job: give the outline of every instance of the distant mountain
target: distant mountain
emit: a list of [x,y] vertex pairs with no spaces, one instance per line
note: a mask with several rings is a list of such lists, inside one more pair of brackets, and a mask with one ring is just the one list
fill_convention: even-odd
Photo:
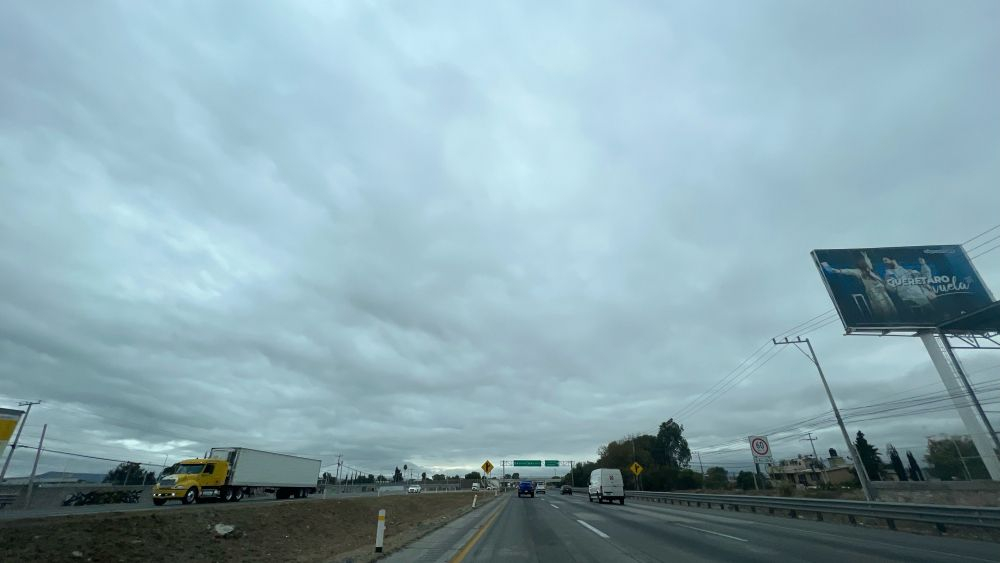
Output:
[[80,481],[90,483],[101,483],[107,474],[103,473],[79,473],[57,472],[51,471],[37,475],[36,479],[41,480],[54,481],[52,480]]

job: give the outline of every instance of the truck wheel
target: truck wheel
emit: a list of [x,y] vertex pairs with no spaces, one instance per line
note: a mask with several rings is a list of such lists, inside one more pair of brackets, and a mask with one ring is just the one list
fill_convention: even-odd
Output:
[[534,498],[535,497],[535,493],[531,493],[531,498]]
[[182,500],[182,504],[190,504],[194,502],[199,500],[196,487],[190,487],[186,492]]
[[625,500],[623,496],[622,498],[619,499],[619,503],[620,505],[624,505],[625,504]]
[[152,503],[156,506],[162,506],[166,503],[165,499],[154,498]]
[[222,493],[221,500],[225,502],[233,502],[233,490],[228,487],[223,489]]
[[299,490],[298,498],[303,498],[301,499],[307,498],[309,493],[309,489],[305,488],[303,488]]
[[588,493],[588,501],[592,503],[593,501],[593,496]]
[[233,501],[236,502],[240,501],[243,497],[244,495],[242,487],[239,487],[235,489],[233,496]]

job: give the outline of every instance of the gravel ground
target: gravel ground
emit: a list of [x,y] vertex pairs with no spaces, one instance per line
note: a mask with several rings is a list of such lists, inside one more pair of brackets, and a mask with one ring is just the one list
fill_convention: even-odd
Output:
[[[22,520],[0,523],[0,558],[4,562],[99,562],[208,562],[339,561],[366,551],[366,545],[373,549],[378,509],[387,509],[386,544],[395,544],[404,539],[414,539],[465,512],[471,504],[472,493],[437,494],[250,504],[222,504],[207,510],[181,510],[159,511],[152,507],[149,511]],[[234,531],[222,538],[214,531],[217,524],[234,525]]]

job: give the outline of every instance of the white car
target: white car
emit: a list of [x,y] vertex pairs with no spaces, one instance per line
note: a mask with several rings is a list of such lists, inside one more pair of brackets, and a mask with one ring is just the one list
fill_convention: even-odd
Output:
[[407,493],[420,493],[422,489],[420,485],[416,484],[415,484],[408,486]]
[[538,483],[535,488],[535,493],[538,494],[545,494],[546,492],[546,487],[544,483]]

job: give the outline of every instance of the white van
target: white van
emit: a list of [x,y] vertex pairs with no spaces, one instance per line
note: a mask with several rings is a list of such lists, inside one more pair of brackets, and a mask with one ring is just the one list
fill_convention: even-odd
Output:
[[616,500],[623,505],[625,498],[623,481],[621,471],[614,468],[599,468],[592,471],[588,487],[588,497],[591,503],[596,498],[600,504],[605,501],[613,502]]

